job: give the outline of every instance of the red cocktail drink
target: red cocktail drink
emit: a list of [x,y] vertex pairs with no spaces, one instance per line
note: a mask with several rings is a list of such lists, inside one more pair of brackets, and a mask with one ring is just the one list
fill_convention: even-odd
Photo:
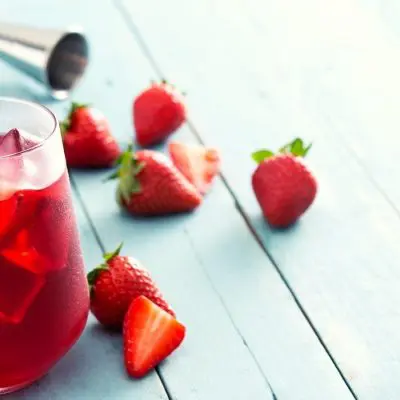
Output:
[[[82,332],[88,316],[89,298],[75,217],[71,199],[70,188],[58,125],[51,112],[41,106],[15,100],[0,99],[0,129],[2,116],[6,110],[16,112],[16,108],[20,110],[22,118],[6,122],[16,128],[0,136],[0,394],[18,389],[31,383],[45,374],[71,347],[77,340]],[[12,126],[5,125],[6,130]]]

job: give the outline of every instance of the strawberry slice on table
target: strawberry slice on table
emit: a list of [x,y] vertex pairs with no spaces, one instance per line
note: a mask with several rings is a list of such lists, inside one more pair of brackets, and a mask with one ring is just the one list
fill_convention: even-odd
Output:
[[214,179],[220,171],[220,156],[218,151],[213,148],[209,148],[199,145],[189,145],[175,141],[169,143],[168,148],[170,156],[174,164],[180,171],[199,191],[203,195],[207,193]]
[[136,141],[143,147],[154,145],[159,143],[178,129],[186,120],[187,111],[181,95],[172,85],[163,80],[161,83],[153,83],[136,97],[133,103],[133,118],[136,135]]
[[120,205],[130,213],[134,215],[149,216],[188,212],[193,210],[199,206],[202,201],[202,197],[198,191],[182,174],[165,155],[159,152],[150,150],[142,150],[134,153],[130,147],[120,158],[118,162],[119,168],[111,178],[119,178],[119,183],[117,189],[117,200]]
[[300,138],[297,138],[281,148],[277,155],[269,150],[260,150],[252,154],[253,159],[259,164],[252,176],[252,184],[253,190],[266,220],[270,226],[278,228],[285,228],[296,222],[306,211],[311,205],[316,197],[317,189],[317,183],[315,178],[302,161],[302,157],[305,157],[311,147],[311,144],[306,147]]
[[81,168],[105,168],[113,166],[113,165],[120,155],[121,151],[116,140],[112,135],[107,121],[104,115],[98,110],[89,106],[73,103],[67,119],[61,125],[64,149],[66,159],[68,167]]
[[175,313],[166,301],[147,270],[136,260],[130,257],[120,255],[122,244],[114,252],[104,254],[104,263],[92,270],[87,276],[89,285],[91,288],[91,311],[100,323],[106,327],[113,329],[121,329],[125,315],[133,299],[143,294],[150,299],[169,314],[175,317]]
[[136,378],[141,378],[165,359],[180,346],[185,336],[186,330],[185,326],[178,321],[144,296],[140,296],[133,301],[125,317],[123,332],[124,342],[124,356],[125,364],[128,374]]

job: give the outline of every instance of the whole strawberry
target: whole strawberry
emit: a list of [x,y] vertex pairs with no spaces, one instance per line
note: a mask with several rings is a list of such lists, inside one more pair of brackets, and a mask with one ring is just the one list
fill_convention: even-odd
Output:
[[61,127],[63,139],[64,150],[68,167],[80,168],[102,168],[111,167],[119,157],[121,151],[115,139],[111,134],[107,120],[97,109],[84,105],[73,103],[69,114],[66,120],[61,123]]
[[165,300],[160,291],[155,284],[147,270],[136,260],[130,257],[119,255],[122,245],[120,245],[114,252],[104,254],[104,263],[97,267],[89,273],[87,277],[89,285],[91,289],[91,311],[100,323],[108,328],[115,329],[121,329],[125,315],[132,301],[137,297],[142,295],[145,296],[167,312],[173,316],[176,316],[174,312]]
[[174,87],[164,80],[160,83],[154,83],[135,98],[133,105],[133,118],[136,134],[136,142],[143,147],[154,145],[161,142],[179,128],[186,121],[186,108],[183,102],[182,97]]
[[252,176],[252,186],[265,218],[272,227],[280,228],[284,228],[296,222],[305,212],[314,201],[317,191],[317,184],[315,179],[311,173],[306,167],[301,160],[307,153],[312,145],[305,147],[301,139],[297,138],[294,141],[282,147],[277,154],[267,150],[261,150],[252,154],[253,159],[259,164]]
[[202,197],[195,187],[187,180],[165,155],[159,152],[150,150],[142,150],[135,153],[130,148],[119,158],[119,170],[111,177],[120,179],[117,189],[117,200],[120,205],[130,213],[134,215],[150,216],[186,212],[191,211],[200,205],[202,201]]

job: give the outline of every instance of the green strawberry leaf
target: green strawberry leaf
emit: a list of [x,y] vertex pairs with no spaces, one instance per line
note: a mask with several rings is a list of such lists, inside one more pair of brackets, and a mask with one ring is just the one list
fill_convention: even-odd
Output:
[[140,182],[138,181],[137,176],[143,169],[145,165],[142,163],[138,162],[132,150],[132,146],[129,146],[127,151],[123,155],[120,163],[120,167],[118,171],[118,175],[120,180],[119,186],[119,190],[124,200],[129,203],[132,194],[140,193],[141,189]]
[[119,177],[119,175],[118,171],[113,172],[111,175],[110,175],[102,180],[104,181],[102,182],[106,182],[110,180],[113,180]]
[[274,154],[272,151],[264,149],[263,149],[252,153],[252,157],[255,162],[259,164],[265,160],[274,156]]
[[279,149],[279,153],[284,154],[291,154],[297,157],[305,157],[310,149],[311,149],[312,145],[311,142],[306,148],[303,141],[301,138],[296,138],[291,142],[286,144]]
[[104,271],[108,270],[108,266],[106,264],[102,264],[95,268],[87,274],[87,279],[90,289],[92,288],[101,272]]
[[119,180],[119,184],[116,192],[117,196],[117,200],[120,205],[121,202],[121,197],[126,203],[130,202],[132,194],[136,194],[141,192],[141,186],[137,177],[146,165],[144,163],[137,160],[133,151],[133,146],[129,145],[126,151],[122,153],[116,161],[118,169],[108,176],[104,181],[112,180],[118,178]]
[[60,122],[60,126],[61,136],[64,137],[68,130],[70,125],[70,122],[68,118]]
[[[122,162],[124,156],[124,152],[122,152],[115,161],[114,164],[116,166],[120,166]],[[129,145],[126,151],[132,151],[132,147],[133,146]]]
[[106,262],[110,261],[114,257],[119,255],[121,250],[123,246],[123,242],[121,242],[117,248],[113,251],[112,252],[108,252],[104,253],[103,257]]
[[82,108],[86,108],[90,107],[90,104],[86,104],[82,103],[72,102],[70,110],[70,115],[72,115],[77,109]]
[[142,171],[145,166],[145,164],[143,162],[141,163],[136,162],[133,166],[132,164],[132,174],[136,176],[137,175]]
[[312,143],[311,143],[306,147],[305,148],[303,152],[303,157],[305,157],[308,153],[312,146]]

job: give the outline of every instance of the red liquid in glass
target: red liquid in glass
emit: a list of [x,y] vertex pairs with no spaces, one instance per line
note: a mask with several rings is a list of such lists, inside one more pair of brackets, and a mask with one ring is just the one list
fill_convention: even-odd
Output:
[[89,305],[89,297],[70,192],[68,176],[66,170],[60,179],[46,188],[38,190],[20,190],[10,195],[0,194],[0,391],[26,385],[42,376],[69,350],[79,337],[86,323]]

